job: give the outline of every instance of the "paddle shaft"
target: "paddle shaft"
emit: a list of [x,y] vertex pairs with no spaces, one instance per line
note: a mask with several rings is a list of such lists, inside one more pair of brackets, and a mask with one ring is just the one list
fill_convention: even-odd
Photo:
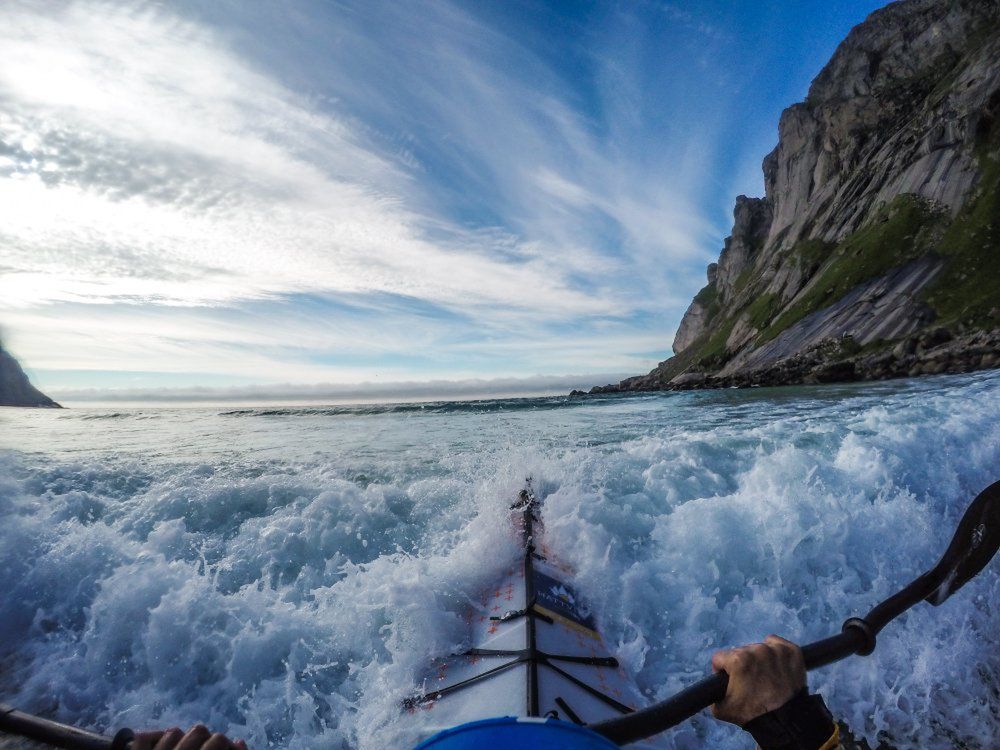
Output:
[[[936,569],[922,575],[902,590],[874,607],[864,619],[852,618],[846,621],[842,633],[805,645],[802,649],[806,669],[811,671],[852,655],[867,655],[874,649],[876,634],[887,624],[915,604],[931,595],[943,583],[944,575]],[[662,702],[630,714],[594,724],[589,727],[617,744],[625,744],[652,736],[678,724],[724,698],[728,687],[728,675],[723,671],[703,679]]]
[[114,737],[110,737],[25,713],[5,704],[0,704],[0,732],[18,735],[68,750],[126,750],[132,738],[132,732],[128,730],[119,731]]

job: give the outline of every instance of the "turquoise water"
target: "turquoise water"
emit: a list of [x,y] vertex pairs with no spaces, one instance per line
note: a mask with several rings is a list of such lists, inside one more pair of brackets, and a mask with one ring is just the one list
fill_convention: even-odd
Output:
[[[421,734],[421,718],[399,714],[429,658],[463,645],[462,609],[515,553],[506,525],[506,506],[529,474],[540,492],[551,546],[577,569],[576,585],[590,600],[606,636],[650,700],[665,697],[704,674],[712,651],[776,632],[800,642],[825,636],[935,563],[973,494],[1000,477],[1000,373],[845,386],[380,406],[287,408],[0,410],[0,700],[91,727],[188,725],[198,720],[246,738],[254,748],[404,748]],[[874,656],[846,661],[810,676],[837,715],[870,738],[887,731],[899,747],[996,747],[1000,688],[1000,564],[996,563],[939,609],[923,604],[885,630]],[[664,748],[746,748],[742,733],[703,716],[663,736]]]

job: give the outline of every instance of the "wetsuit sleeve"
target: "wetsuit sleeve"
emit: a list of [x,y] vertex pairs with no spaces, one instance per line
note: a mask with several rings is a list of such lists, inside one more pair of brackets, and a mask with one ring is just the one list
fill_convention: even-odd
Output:
[[785,704],[777,709],[747,722],[743,728],[753,736],[761,750],[837,750],[840,746],[839,730],[820,695],[812,695],[804,688]]

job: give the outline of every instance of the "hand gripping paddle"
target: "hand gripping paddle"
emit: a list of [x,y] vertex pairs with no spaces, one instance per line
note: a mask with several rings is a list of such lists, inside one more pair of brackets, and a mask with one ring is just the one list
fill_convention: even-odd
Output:
[[[816,669],[854,654],[867,655],[874,650],[877,634],[884,626],[922,599],[939,606],[987,565],[1000,547],[1000,481],[981,491],[966,510],[945,553],[935,566],[894,595],[876,606],[863,618],[850,618],[845,622],[841,633],[802,647],[806,669]],[[589,727],[619,745],[649,737],[672,727],[724,698],[729,677],[721,671],[696,683],[662,702],[628,715],[596,723]]]

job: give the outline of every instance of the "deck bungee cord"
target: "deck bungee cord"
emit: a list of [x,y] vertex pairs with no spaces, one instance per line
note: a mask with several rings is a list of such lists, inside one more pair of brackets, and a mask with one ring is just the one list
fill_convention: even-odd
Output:
[[[510,508],[512,525],[522,551],[519,561],[483,597],[478,610],[469,614],[472,648],[436,663],[424,681],[436,685],[433,689],[403,702],[409,711],[421,707],[434,708],[437,725],[441,714],[456,716],[456,723],[471,718],[490,718],[497,715],[496,677],[503,675],[506,695],[515,699],[503,708],[517,716],[561,718],[579,724],[633,712],[641,697],[603,641],[591,614],[567,579],[571,569],[557,561],[545,544],[540,502],[529,479]],[[443,700],[460,691],[466,692],[458,710]],[[493,684],[479,690],[488,679]]]
[[[647,739],[676,725],[725,698],[729,677],[721,671],[654,705],[639,709],[641,695],[604,644],[591,613],[566,580],[573,572],[554,558],[544,543],[540,504],[529,479],[512,507],[512,521],[524,549],[520,560],[487,595],[478,611],[470,617],[473,647],[438,662],[424,681],[434,686],[403,702],[406,711],[434,711],[435,721],[446,727],[419,745],[417,750],[480,750],[490,747],[560,750],[606,750]],[[840,633],[802,647],[806,670],[815,669],[851,656],[872,654],[878,634],[898,616],[923,600],[938,607],[987,566],[1000,547],[1000,481],[979,492],[961,518],[949,546],[936,565],[861,617],[848,618]],[[0,730],[69,750],[130,750],[133,733],[124,728],[111,737],[55,722],[0,704]]]

